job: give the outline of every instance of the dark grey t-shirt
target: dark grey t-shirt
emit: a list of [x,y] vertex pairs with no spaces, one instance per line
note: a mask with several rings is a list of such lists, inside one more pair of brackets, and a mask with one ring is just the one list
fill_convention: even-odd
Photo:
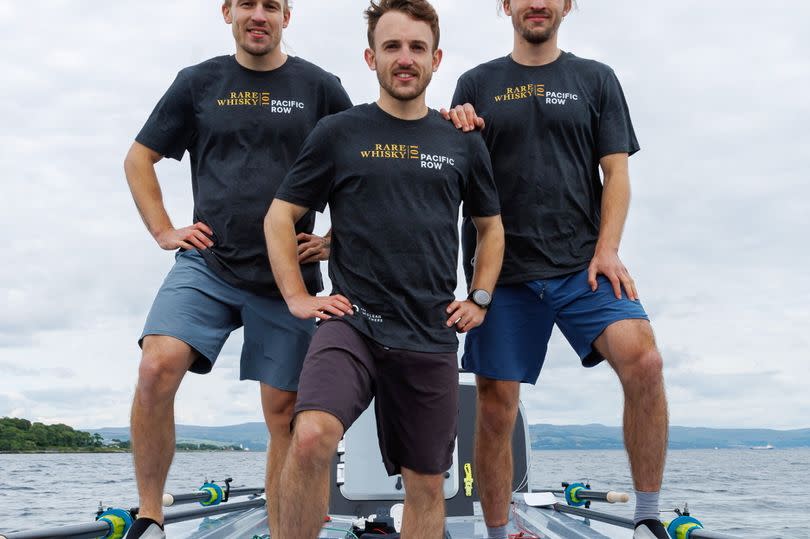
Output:
[[[593,256],[600,226],[602,187],[599,170],[599,159],[613,153],[634,153],[639,150],[622,89],[613,71],[606,65],[563,52],[559,59],[550,64],[534,67],[523,66],[506,57],[483,64],[466,73],[459,79],[452,104],[472,103],[487,123],[484,136],[490,152],[501,203],[506,239],[506,250],[499,284],[511,284],[564,275],[586,268]],[[464,268],[470,281],[476,230],[468,219],[463,225]]]
[[[269,265],[263,231],[263,219],[278,187],[297,156],[303,142],[321,118],[351,107],[350,99],[335,76],[302,59],[290,57],[283,66],[268,72],[257,72],[242,67],[233,56],[221,56],[182,70],[154,110],[135,140],[164,156],[181,160],[186,150],[190,154],[194,203],[194,220],[206,223],[213,231],[214,246],[201,252],[206,262],[215,273],[229,283],[262,295],[280,295]],[[302,266],[308,289],[315,294],[323,288],[319,263]],[[312,212],[298,223],[297,231],[312,232],[316,215]]]
[[500,211],[488,152],[480,135],[461,133],[432,109],[425,118],[410,122],[390,116],[375,104],[365,104],[322,120],[307,140],[295,164],[277,193],[276,198],[321,211],[329,204],[333,230],[329,273],[335,292],[345,295],[355,306],[355,314],[344,319],[364,335],[387,347],[424,352],[448,352],[458,350],[455,329],[446,327],[446,308],[454,299],[457,276],[459,206],[463,201],[465,216],[494,216]]

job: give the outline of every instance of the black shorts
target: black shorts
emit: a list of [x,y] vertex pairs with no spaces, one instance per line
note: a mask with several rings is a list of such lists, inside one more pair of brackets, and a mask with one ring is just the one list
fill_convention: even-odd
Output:
[[340,420],[347,431],[374,399],[380,449],[387,472],[391,475],[400,474],[402,466],[421,474],[442,474],[451,467],[457,428],[458,406],[458,369],[456,353],[426,353],[387,348],[369,339],[342,320],[333,320],[324,323],[317,329],[306,357],[300,379],[295,413],[315,410],[330,413]]

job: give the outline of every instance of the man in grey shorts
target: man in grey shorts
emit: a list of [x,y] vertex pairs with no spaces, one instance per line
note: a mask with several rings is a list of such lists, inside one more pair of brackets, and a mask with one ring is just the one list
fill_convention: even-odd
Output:
[[[377,103],[361,105],[322,120],[308,138],[296,162],[276,194],[265,224],[273,271],[290,310],[296,317],[325,319],[315,334],[302,370],[292,442],[281,479],[281,534],[287,539],[317,538],[327,506],[329,467],[340,438],[374,398],[382,459],[390,475],[402,474],[406,493],[402,537],[408,539],[435,539],[443,536],[444,521],[443,476],[452,462],[458,410],[457,331],[466,332],[480,324],[500,269],[504,239],[489,155],[479,133],[462,133],[425,105],[425,91],[440,62],[438,15],[426,0],[380,0],[366,10],[369,26],[366,60],[381,84]],[[295,224],[312,209],[323,211],[328,202],[334,234],[329,267],[334,295],[318,298],[308,292],[296,261]],[[461,202],[479,232],[472,299],[455,301],[459,206]]]
[[[260,381],[262,408],[272,441],[268,454],[266,486],[270,524],[277,527],[277,481],[290,439],[290,425],[301,366],[315,323],[293,317],[281,298],[270,269],[262,236],[262,220],[278,187],[309,132],[321,118],[352,106],[336,77],[303,60],[285,55],[278,45],[291,16],[287,0],[249,3],[226,0],[221,7],[225,21],[232,25],[237,55],[217,57],[181,71],[142,129],[126,158],[125,169],[132,194],[143,220],[161,248],[178,251],[175,264],[156,297],[141,337],[142,355],[131,420],[134,461],[140,501],[140,514],[128,537],[163,537],[161,498],[175,446],[173,406],[175,394],[186,372],[208,373],[232,330],[245,326],[240,378]],[[180,160],[186,151],[190,154],[194,200],[194,225],[175,230],[165,210],[154,165],[165,156]],[[328,256],[328,246],[312,233],[315,215],[311,212],[298,223],[299,257],[307,291],[314,294],[323,289],[318,261]]]

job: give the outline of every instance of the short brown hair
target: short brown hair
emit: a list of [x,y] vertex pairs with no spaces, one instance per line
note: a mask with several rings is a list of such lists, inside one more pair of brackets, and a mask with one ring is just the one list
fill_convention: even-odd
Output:
[[377,0],[379,1],[371,0],[370,5],[365,12],[365,16],[368,22],[368,39],[369,45],[373,50],[374,46],[374,33],[381,17],[386,13],[390,11],[399,11],[404,13],[416,20],[424,22],[428,24],[433,32],[434,42],[434,51],[439,48],[440,32],[438,14],[428,0]]

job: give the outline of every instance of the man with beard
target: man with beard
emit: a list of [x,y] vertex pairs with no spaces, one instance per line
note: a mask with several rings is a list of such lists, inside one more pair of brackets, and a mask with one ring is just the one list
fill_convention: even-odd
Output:
[[[426,0],[380,0],[367,9],[369,47],[364,55],[380,84],[380,99],[320,121],[276,196],[264,224],[273,270],[285,300],[294,316],[326,320],[316,332],[305,361],[295,411],[293,439],[281,479],[281,534],[284,539],[317,537],[328,505],[329,468],[340,438],[375,398],[380,447],[388,474],[402,474],[406,488],[402,535],[406,539],[436,539],[444,535],[443,475],[452,463],[458,407],[457,332],[465,332],[482,323],[486,310],[473,300],[455,301],[459,203],[479,231],[473,284],[480,292],[472,297],[489,296],[497,280],[503,249],[503,233],[488,153],[479,134],[463,134],[425,105],[425,91],[440,62],[438,15]],[[329,298],[314,298],[307,290],[297,265],[294,224],[312,208],[322,211],[329,204],[334,233],[329,269],[334,291]]]
[[[209,373],[229,333],[244,325],[240,379],[259,380],[263,413],[271,436],[266,473],[266,489],[270,525],[278,526],[277,481],[290,440],[289,428],[303,358],[315,328],[313,320],[301,320],[292,316],[281,298],[268,264],[261,223],[273,196],[310,131],[322,117],[350,108],[351,102],[336,77],[303,60],[286,55],[278,45],[291,17],[287,0],[225,1],[221,8],[226,23],[231,24],[236,47],[236,56],[220,56],[181,71],[138,135],[125,161],[126,175],[139,212],[161,249],[177,250],[176,261],[156,297],[139,342],[143,349],[131,420],[133,454],[140,501],[139,517],[127,537],[163,538],[161,500],[175,445],[173,405],[177,390],[186,372]],[[177,229],[172,225],[163,203],[154,165],[165,156],[180,160],[186,151],[190,154],[194,200],[194,225]],[[297,224],[301,269],[307,289],[314,294],[322,289],[319,261],[328,257],[328,245],[312,234],[315,213],[309,213]]]
[[[481,65],[460,77],[453,103],[471,103],[486,122],[484,136],[491,155],[501,203],[506,240],[503,268],[485,323],[470,332],[465,342],[463,366],[477,374],[478,402],[475,457],[478,486],[490,538],[505,538],[512,484],[511,437],[518,406],[520,382],[535,383],[543,363],[553,325],[557,325],[587,368],[606,359],[619,377],[625,394],[624,435],[636,492],[635,537],[668,537],[658,517],[658,499],[665,459],[668,423],[661,359],[647,315],[638,300],[635,283],[617,255],[630,199],[628,157],[639,149],[620,84],[610,67],[560,50],[557,45],[558,28],[573,6],[571,0],[499,0],[499,5],[513,21],[515,43],[511,55]],[[472,222],[464,220],[463,235],[465,269],[469,279],[476,232]]]

